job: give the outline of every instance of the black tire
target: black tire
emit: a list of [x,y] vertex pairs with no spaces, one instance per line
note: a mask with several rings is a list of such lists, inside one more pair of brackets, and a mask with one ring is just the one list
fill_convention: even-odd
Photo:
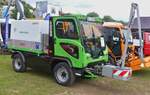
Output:
[[13,57],[12,65],[14,70],[14,71],[19,72],[25,72],[27,68],[25,61],[26,60],[22,58],[24,57],[20,55],[22,54],[15,54]]
[[68,86],[72,85],[75,81],[75,74],[73,72],[72,68],[65,62],[60,62],[56,64],[53,70],[53,74],[55,79],[57,83],[64,86]]

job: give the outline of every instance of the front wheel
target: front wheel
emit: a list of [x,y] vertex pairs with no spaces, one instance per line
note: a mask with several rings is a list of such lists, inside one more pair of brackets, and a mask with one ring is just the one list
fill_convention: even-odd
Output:
[[53,74],[55,79],[57,83],[61,85],[68,86],[73,84],[75,80],[75,76],[71,67],[65,62],[60,62],[58,63],[57,63],[53,70]]

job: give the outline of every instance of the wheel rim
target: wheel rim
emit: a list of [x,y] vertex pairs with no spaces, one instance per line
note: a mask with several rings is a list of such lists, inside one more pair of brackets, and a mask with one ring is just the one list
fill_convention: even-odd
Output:
[[69,78],[69,74],[65,68],[64,67],[60,67],[57,71],[56,73],[56,77],[59,82],[63,82],[63,83],[67,81]]
[[15,67],[17,70],[21,69],[21,60],[18,58],[16,58],[14,64],[15,62]]

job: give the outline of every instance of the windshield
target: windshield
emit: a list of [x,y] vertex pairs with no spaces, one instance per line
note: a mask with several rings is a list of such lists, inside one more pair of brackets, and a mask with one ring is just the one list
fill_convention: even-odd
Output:
[[87,22],[83,22],[79,23],[81,24],[81,36],[83,40],[83,46],[84,46],[87,53],[90,53],[93,58],[98,58],[103,50],[105,49],[105,43],[101,33],[102,33],[100,29],[101,27],[101,25],[97,23]]
[[113,40],[119,40],[120,36],[119,28],[107,27],[103,27],[102,29],[106,42],[108,42],[108,43]]
[[95,38],[99,38],[103,35],[101,35],[102,32],[100,30],[101,27],[100,24],[88,22],[81,22],[82,32],[82,36],[84,36],[89,39],[94,37]]

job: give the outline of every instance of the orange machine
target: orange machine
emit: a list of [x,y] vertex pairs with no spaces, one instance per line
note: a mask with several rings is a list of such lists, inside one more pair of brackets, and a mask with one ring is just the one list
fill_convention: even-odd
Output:
[[120,61],[122,56],[123,56],[125,45],[125,41],[127,37],[125,36],[127,36],[127,32],[130,33],[129,41],[126,57],[125,63],[127,67],[128,66],[131,67],[133,71],[138,70],[139,70],[143,67],[150,67],[150,57],[148,57],[144,58],[144,62],[141,61],[140,56],[138,53],[138,51],[137,47],[133,44],[133,40],[131,32],[130,32],[127,30],[126,30],[124,25],[120,23],[114,22],[105,22],[103,25],[103,30],[102,28],[104,35],[105,39],[109,49],[109,56],[112,64],[113,63],[114,65],[118,65],[120,64],[115,64],[116,63],[120,63],[116,61]]

